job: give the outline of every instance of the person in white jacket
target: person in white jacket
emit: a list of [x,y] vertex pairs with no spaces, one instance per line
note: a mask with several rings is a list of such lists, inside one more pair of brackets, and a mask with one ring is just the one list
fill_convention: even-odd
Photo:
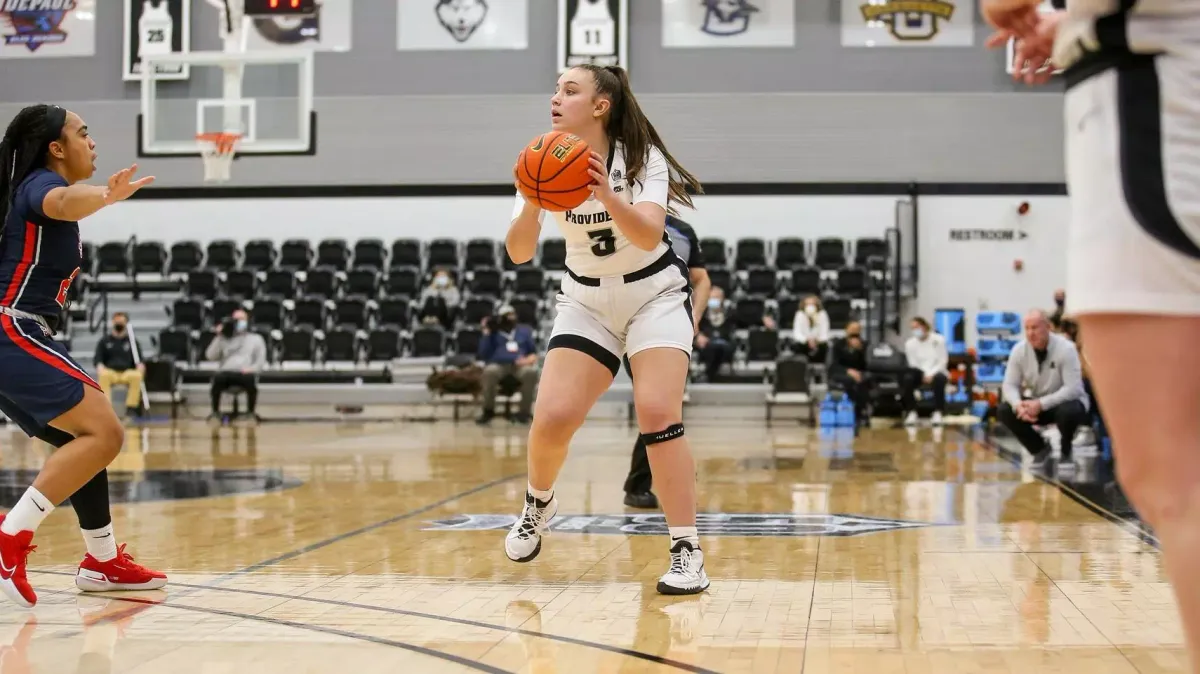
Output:
[[912,320],[912,335],[904,345],[909,369],[901,379],[902,397],[902,404],[906,413],[905,425],[910,426],[916,425],[918,418],[915,395],[916,390],[924,385],[932,389],[934,401],[934,410],[931,416],[931,423],[936,426],[941,425],[945,404],[945,391],[948,379],[948,354],[944,337],[932,330],[930,324],[923,318],[917,317]]
[[813,294],[805,298],[801,307],[795,314],[793,326],[793,339],[797,352],[807,356],[809,362],[818,363],[824,363],[828,352],[828,345],[830,337],[830,320],[818,297]]

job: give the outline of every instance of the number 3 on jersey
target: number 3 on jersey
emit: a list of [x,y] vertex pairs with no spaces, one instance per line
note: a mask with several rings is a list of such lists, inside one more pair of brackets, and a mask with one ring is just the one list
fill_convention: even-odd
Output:
[[597,242],[591,248],[592,253],[599,257],[605,257],[616,253],[615,242],[612,228],[606,228],[588,232],[589,237]]
[[69,290],[74,280],[80,271],[80,268],[76,268],[70,275],[68,278],[62,281],[56,299],[57,304],[61,307],[65,307]]

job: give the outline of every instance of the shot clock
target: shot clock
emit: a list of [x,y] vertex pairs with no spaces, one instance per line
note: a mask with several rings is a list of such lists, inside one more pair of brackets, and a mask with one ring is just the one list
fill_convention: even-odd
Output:
[[313,15],[317,10],[317,0],[244,0],[244,12],[246,16],[255,17],[284,17]]

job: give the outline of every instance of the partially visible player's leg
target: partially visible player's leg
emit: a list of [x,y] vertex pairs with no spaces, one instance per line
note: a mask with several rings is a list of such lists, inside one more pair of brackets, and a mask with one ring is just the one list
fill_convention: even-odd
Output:
[[[639,436],[635,442],[631,458],[630,469],[624,484],[625,497],[624,506],[647,509],[654,509],[658,507],[658,500],[652,491],[653,481],[652,471],[649,461],[645,441]],[[629,360],[626,356],[623,360],[626,371],[632,379],[632,369]]]

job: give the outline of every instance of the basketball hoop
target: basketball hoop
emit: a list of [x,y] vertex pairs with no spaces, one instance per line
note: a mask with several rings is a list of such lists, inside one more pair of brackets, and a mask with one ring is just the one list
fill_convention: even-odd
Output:
[[239,133],[225,133],[215,132],[211,133],[196,134],[196,139],[200,146],[205,171],[204,182],[226,182],[230,180],[232,164],[238,145],[243,135]]

